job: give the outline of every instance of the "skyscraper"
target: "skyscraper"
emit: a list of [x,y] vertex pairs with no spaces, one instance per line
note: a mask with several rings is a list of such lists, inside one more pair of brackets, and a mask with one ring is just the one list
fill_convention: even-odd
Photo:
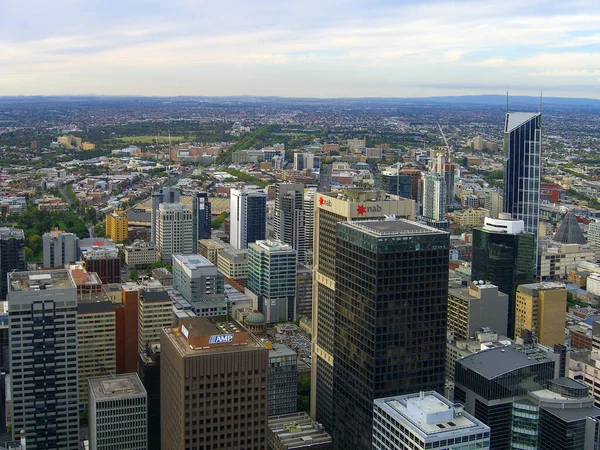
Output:
[[75,234],[66,232],[59,230],[55,230],[44,234],[42,238],[43,242],[43,268],[63,268],[65,264],[69,264],[78,261],[79,256],[78,251],[78,238]]
[[21,430],[26,430],[27,444],[35,449],[58,449],[77,450],[79,435],[77,335],[77,295],[75,283],[67,270],[54,271],[14,272],[8,275],[9,285],[8,302],[10,333],[10,363],[13,419],[12,424],[13,440]]
[[488,281],[497,286],[500,292],[508,293],[508,337],[514,337],[515,321],[515,297],[518,284],[531,283],[534,271],[535,246],[534,235],[525,232],[523,220],[510,219],[506,213],[502,213],[499,219],[486,218],[482,228],[473,228],[472,268],[471,278],[475,280]]
[[231,189],[230,196],[230,242],[233,247],[237,249],[243,249],[247,248],[249,243],[265,239],[266,235],[266,194],[263,189],[252,187],[247,187],[240,189]]
[[23,230],[14,228],[0,228],[0,300],[4,301],[8,292],[7,275],[14,270],[19,271],[25,269],[24,252],[24,234]]
[[192,211],[184,206],[182,203],[164,203],[159,206],[157,224],[156,244],[158,252],[162,261],[168,264],[172,263],[171,259],[173,254],[189,254],[193,253],[193,222]]
[[146,389],[148,402],[148,450],[160,450],[161,446],[160,419],[161,408],[160,407],[160,343],[156,343],[148,345],[145,351],[139,354],[138,369],[138,373],[140,380]]
[[448,288],[449,234],[408,220],[382,220],[376,221],[352,221],[338,224],[336,244],[333,397],[333,439],[335,449],[371,449],[371,436],[373,421],[373,402],[377,398],[429,390],[443,392],[445,379],[445,366]]
[[526,232],[533,234],[537,243],[540,199],[541,163],[541,131],[542,113],[537,113],[507,112],[504,133],[504,141],[505,167],[503,208],[505,212],[511,214],[513,218],[523,220]]
[[156,244],[156,238],[158,230],[158,223],[157,223],[159,215],[158,216],[159,208],[160,204],[165,203],[178,203],[180,200],[180,193],[179,189],[171,187],[162,187],[159,191],[152,194],[151,226],[151,241]]
[[440,222],[445,220],[446,208],[447,203],[446,182],[444,176],[434,173],[428,173],[423,176],[423,217],[432,222]]
[[415,202],[389,195],[382,191],[367,191],[360,189],[345,189],[338,193],[317,193],[315,199],[313,270],[313,291],[312,316],[313,326],[312,352],[311,415],[331,431],[332,423],[333,367],[334,361],[334,305],[336,284],[335,279],[336,251],[336,223],[356,219],[371,219],[382,218],[386,215],[415,219]]
[[307,265],[312,265],[313,257],[313,246],[314,224],[315,206],[316,188],[306,188],[304,191],[303,205],[304,217],[304,230],[305,236],[304,260],[299,260]]
[[297,183],[278,183],[274,185],[275,189],[275,207],[273,211],[274,222],[273,229],[273,238],[289,245],[298,252],[298,256],[301,261],[304,261],[304,253],[306,249],[305,240],[304,197],[304,188],[303,184]]
[[162,448],[175,450],[215,448],[257,450],[267,450],[268,364],[268,350],[262,342],[229,317],[222,316],[213,318],[194,317],[180,320],[177,328],[164,328],[161,333],[161,434]]
[[208,194],[205,192],[196,192],[193,197],[193,206],[192,210],[193,216],[193,253],[197,253],[198,240],[211,238],[211,204],[208,198]]

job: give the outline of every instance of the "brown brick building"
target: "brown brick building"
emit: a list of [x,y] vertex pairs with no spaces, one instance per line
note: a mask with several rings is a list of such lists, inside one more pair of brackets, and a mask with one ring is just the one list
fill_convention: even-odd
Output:
[[177,328],[163,328],[161,334],[161,447],[173,450],[228,449],[267,450],[268,350],[258,339],[237,322],[226,315],[210,318],[197,317],[180,320]]

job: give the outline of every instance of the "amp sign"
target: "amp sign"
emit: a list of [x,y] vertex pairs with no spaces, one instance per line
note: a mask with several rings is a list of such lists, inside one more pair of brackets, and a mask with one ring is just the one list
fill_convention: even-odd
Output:
[[214,335],[210,336],[209,340],[209,344],[213,344],[230,343],[233,341],[233,334],[224,334],[222,335]]

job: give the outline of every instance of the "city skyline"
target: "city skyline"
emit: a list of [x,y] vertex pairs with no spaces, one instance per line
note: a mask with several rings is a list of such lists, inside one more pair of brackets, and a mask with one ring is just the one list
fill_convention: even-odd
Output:
[[123,4],[110,1],[92,5],[77,0],[62,0],[50,6],[36,1],[24,15],[14,1],[2,6],[8,19],[0,31],[0,54],[4,56],[0,76],[0,95],[59,95],[63,94],[146,95],[270,95],[294,97],[407,97],[495,93],[532,94],[543,88],[548,95],[599,98],[597,77],[600,73],[600,60],[593,57],[600,47],[597,25],[600,15],[600,5],[593,1],[552,2],[541,0],[524,4],[515,1],[480,3],[470,2],[370,2],[358,1],[306,2],[280,3],[264,0],[258,5],[230,1],[214,4],[178,1]]

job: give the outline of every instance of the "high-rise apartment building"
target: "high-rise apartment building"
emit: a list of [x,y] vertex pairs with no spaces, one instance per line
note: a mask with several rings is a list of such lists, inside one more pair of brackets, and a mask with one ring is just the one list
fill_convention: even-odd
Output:
[[169,204],[172,203],[179,203],[180,199],[180,193],[179,189],[171,187],[162,187],[159,191],[152,194],[151,226],[151,241],[156,244],[156,239],[158,232],[159,208],[160,204],[165,203]]
[[447,200],[446,188],[446,184],[444,176],[434,173],[428,173],[423,176],[423,217],[433,222],[440,222],[445,220]]
[[20,430],[26,430],[28,447],[36,449],[58,449],[77,450],[79,442],[77,331],[77,296],[75,283],[66,269],[53,271],[15,272],[9,274],[8,306],[10,333],[10,359],[13,439],[19,435]]
[[299,261],[307,265],[312,265],[313,255],[313,246],[314,224],[315,206],[316,188],[306,188],[304,191],[303,203],[304,219],[305,245],[304,252],[304,259]]
[[78,238],[75,234],[66,232],[59,230],[54,230],[44,234],[42,238],[43,244],[43,268],[64,268],[65,264],[71,264],[79,260],[78,245]]
[[332,412],[334,449],[370,449],[373,420],[373,401],[377,398],[427,390],[444,391],[445,354],[448,287],[449,234],[427,226],[401,219],[397,220],[355,221],[337,224],[335,283],[333,390]]
[[161,413],[160,402],[160,343],[148,344],[144,352],[139,354],[138,369],[138,375],[147,393],[148,415],[148,450],[160,450],[161,446],[161,428],[160,417]]
[[267,450],[268,366],[268,351],[264,344],[238,323],[225,316],[215,318],[196,318],[181,319],[177,328],[163,328],[161,335],[161,448],[174,450],[220,448],[230,449]]
[[110,450],[118,448],[136,450],[148,450],[147,421],[147,393],[136,372],[131,374],[115,375],[90,378],[87,383],[89,395],[88,417],[90,450]]
[[411,198],[412,190],[412,179],[410,175],[402,173],[399,167],[389,167],[381,172],[381,187],[385,192],[405,198]]
[[87,272],[96,272],[104,284],[121,283],[121,261],[118,249],[111,239],[99,238],[88,238],[80,240],[79,245],[82,260],[84,261]]
[[128,239],[128,218],[127,213],[123,210],[115,210],[114,212],[106,215],[105,228],[106,226],[106,235],[110,238],[115,242],[120,243]]
[[295,320],[296,273],[297,265],[297,252],[290,246],[279,241],[263,240],[248,244],[248,280],[247,287],[257,298],[256,308],[267,317],[267,322],[277,322],[281,319],[288,320]]
[[509,299],[508,310],[508,337],[514,337],[515,314],[515,300],[517,285],[531,282],[534,273],[535,239],[533,234],[525,232],[523,220],[509,219],[506,214],[502,213],[499,219],[486,218],[483,227],[473,229],[472,263],[471,279],[488,281],[498,287],[499,291],[507,294]]
[[233,247],[237,249],[244,249],[248,247],[248,244],[260,240],[264,240],[266,236],[266,202],[267,196],[264,190],[256,187],[247,187],[240,189],[231,189],[230,194],[230,242]]
[[198,253],[198,240],[211,238],[211,222],[212,218],[211,211],[211,204],[208,198],[208,194],[205,192],[196,192],[193,196],[193,205],[192,209],[193,217],[193,253]]
[[77,350],[79,377],[79,406],[81,411],[88,403],[88,393],[87,382],[88,378],[116,373],[116,316],[114,305],[109,301],[79,301],[77,307]]
[[181,203],[163,203],[159,205],[157,216],[157,222],[156,245],[161,260],[169,265],[173,254],[189,254],[193,253],[193,220],[192,211],[186,207]]
[[540,344],[551,347],[557,344],[565,344],[565,326],[567,303],[567,291],[563,284],[546,282],[519,285],[516,292],[515,325],[514,336],[520,336],[523,330],[529,330],[536,336]]
[[274,185],[275,193],[275,206],[273,212],[274,221],[273,230],[273,238],[289,245],[298,252],[298,257],[301,261],[305,260],[306,243],[304,209],[304,185],[299,183],[278,183]]
[[402,450],[408,448],[415,450],[438,449],[442,450],[469,449],[489,449],[490,437],[490,428],[482,422],[464,411],[463,405],[451,402],[435,391],[417,393],[378,399],[374,403],[373,444],[373,450]]
[[505,212],[511,214],[514,219],[523,220],[526,233],[534,234],[534,239],[537,243],[540,200],[542,121],[542,113],[507,112],[504,131],[504,140],[503,147],[505,158],[504,190],[503,205]]
[[453,333],[454,340],[466,340],[474,337],[480,328],[489,328],[506,337],[508,320],[508,295],[499,291],[497,286],[492,284],[475,280],[467,288],[450,288],[448,292],[448,331]]
[[268,398],[268,412],[269,416],[294,413],[298,410],[297,396],[298,378],[297,353],[284,344],[277,343],[273,343],[269,352],[269,375]]
[[7,275],[14,270],[19,271],[25,269],[24,250],[24,234],[23,230],[10,227],[2,227],[0,230],[0,300],[5,300],[8,290]]
[[390,215],[414,219],[415,215],[415,201],[391,196],[382,191],[368,191],[357,189],[346,189],[338,193],[317,193],[315,197],[313,270],[312,320],[313,328],[312,336],[311,416],[331,431],[332,423],[332,411],[334,348],[334,308],[336,284],[335,279],[335,268],[337,259],[336,238],[336,223],[344,221],[358,219],[375,219]]

